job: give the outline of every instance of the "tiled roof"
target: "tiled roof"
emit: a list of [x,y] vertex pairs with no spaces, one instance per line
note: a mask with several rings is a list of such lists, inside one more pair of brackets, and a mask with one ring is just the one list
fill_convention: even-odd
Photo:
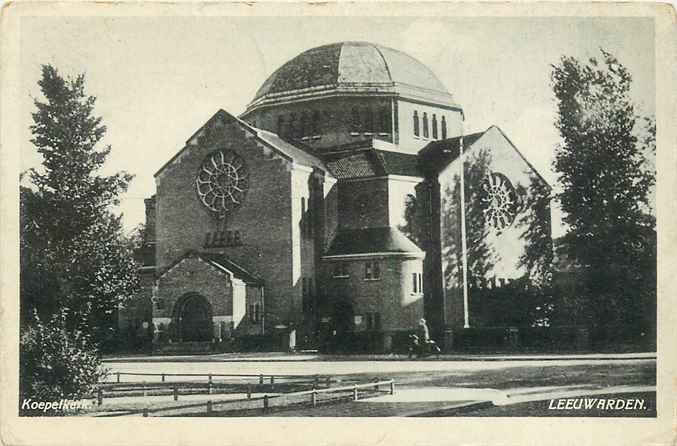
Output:
[[268,131],[252,127],[251,128],[256,132],[258,137],[265,142],[271,145],[298,163],[306,166],[320,169],[326,172],[327,168],[323,162],[318,157],[299,147],[283,139],[276,134]]
[[203,253],[199,253],[198,256],[218,267],[225,269],[232,273],[237,278],[250,285],[262,286],[264,281],[229,259],[224,254]]
[[381,167],[375,158],[373,151],[366,150],[359,151],[326,158],[326,166],[334,177],[338,179],[360,178],[378,176],[383,175]]
[[423,252],[418,246],[397,229],[393,227],[379,227],[375,228],[370,228],[351,230],[342,230],[338,232],[331,243],[330,247],[324,256],[334,256],[377,253],[388,253],[392,254],[405,253],[422,254]]
[[416,155],[398,152],[376,150],[378,157],[383,165],[386,174],[392,175],[415,176],[422,176],[418,164],[418,156]]
[[[450,138],[431,142],[419,151],[420,168],[426,171],[430,170],[438,172],[459,157],[460,153],[460,137]],[[463,135],[464,150],[469,149],[486,131]]]
[[411,87],[435,93],[451,102],[451,97],[446,88],[433,72],[424,64],[403,52],[372,43],[347,41],[320,46],[307,50],[287,62],[271,74],[256,93],[253,102],[266,98],[283,96],[297,91],[322,91],[345,87],[349,88],[360,87],[380,91],[395,92],[401,87]]

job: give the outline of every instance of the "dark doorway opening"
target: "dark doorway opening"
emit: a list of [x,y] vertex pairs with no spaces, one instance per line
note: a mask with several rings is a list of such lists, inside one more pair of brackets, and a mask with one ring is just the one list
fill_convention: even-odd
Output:
[[210,303],[202,296],[198,294],[190,294],[181,298],[175,307],[174,318],[178,331],[180,341],[185,342],[198,342],[211,341],[213,336],[212,319],[212,309]]

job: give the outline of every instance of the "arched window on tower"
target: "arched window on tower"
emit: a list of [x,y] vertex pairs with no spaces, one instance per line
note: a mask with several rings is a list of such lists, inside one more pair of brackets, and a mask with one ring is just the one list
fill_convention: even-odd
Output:
[[304,137],[309,135],[309,116],[307,111],[303,111],[301,115],[300,130],[300,137]]
[[290,137],[294,138],[298,137],[298,126],[296,113],[291,113],[290,115],[288,129],[287,133]]
[[353,107],[351,110],[351,131],[354,132],[360,132],[361,130],[361,126],[360,115],[359,111],[357,107]]
[[389,107],[381,107],[380,114],[380,127],[379,131],[382,133],[391,133],[391,115]]
[[432,117],[432,137],[433,139],[437,139],[438,137],[438,126],[436,114],[433,114]]
[[423,115],[423,136],[424,138],[428,138],[429,136],[429,128],[428,117],[426,112],[424,112]]
[[320,118],[321,120],[320,111],[316,109],[313,113],[312,117],[311,126],[311,136],[315,136],[320,134]]
[[419,117],[417,111],[414,111],[413,119],[413,123],[414,135],[416,136],[420,136],[420,130]]
[[368,107],[364,107],[363,109],[364,121],[364,131],[366,132],[373,133],[374,131],[374,122],[372,110]]
[[285,132],[284,125],[284,115],[278,115],[277,120],[277,134],[280,136],[284,136],[284,130]]
[[441,123],[441,137],[442,139],[446,139],[447,137],[447,126],[445,116],[442,116]]

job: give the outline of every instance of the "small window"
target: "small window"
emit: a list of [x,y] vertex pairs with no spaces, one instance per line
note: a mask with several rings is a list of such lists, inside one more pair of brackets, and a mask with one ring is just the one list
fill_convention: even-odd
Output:
[[279,115],[277,119],[277,134],[280,136],[284,136],[284,117],[283,115]]
[[421,293],[423,292],[422,281],[422,275],[420,272],[418,275],[418,285],[419,293]]
[[352,132],[360,132],[361,130],[361,126],[360,115],[359,111],[357,107],[353,107],[351,111],[351,128]]
[[371,109],[367,107],[366,106],[363,110],[364,118],[364,131],[367,132],[374,132],[374,123],[373,114]]
[[432,137],[433,139],[437,139],[438,137],[438,126],[436,114],[433,114],[432,117]]
[[380,114],[380,133],[391,133],[391,114],[389,108],[382,106]]
[[376,280],[381,278],[380,263],[376,261],[370,261],[365,263],[365,280]]
[[307,111],[303,111],[301,115],[300,128],[299,134],[302,137],[308,136],[309,132],[309,116]]
[[414,293],[418,293],[418,280],[417,275],[416,273],[412,273],[413,294]]
[[347,263],[343,262],[338,262],[334,264],[333,275],[334,278],[345,278],[349,277],[348,266],[347,268]]
[[445,116],[442,116],[441,123],[441,137],[442,139],[446,139],[447,137],[447,126]]
[[424,138],[428,138],[429,136],[429,128],[428,117],[426,112],[424,112],[423,115],[423,136]]
[[369,312],[365,314],[366,324],[366,329],[369,330],[379,330],[381,327],[380,313],[376,312]]
[[320,121],[321,117],[320,115],[320,111],[316,110],[313,113],[312,117],[311,126],[311,134],[312,136],[316,136],[320,134]]
[[420,136],[420,130],[419,117],[417,111],[414,111],[413,119],[413,123],[414,135],[416,136]]
[[289,121],[287,134],[292,137],[297,137],[298,135],[298,128],[297,117],[295,113],[291,113]]

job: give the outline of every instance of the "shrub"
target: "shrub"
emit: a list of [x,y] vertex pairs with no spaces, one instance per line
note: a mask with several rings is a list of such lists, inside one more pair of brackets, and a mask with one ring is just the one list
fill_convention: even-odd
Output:
[[[61,311],[46,322],[42,321],[35,312],[33,320],[22,333],[20,343],[20,397],[19,406],[21,415],[38,415],[32,411],[21,408],[23,399],[32,399],[36,401],[53,402],[63,400],[77,400],[90,395],[96,385],[105,375],[98,353],[87,335],[80,331],[68,331],[65,327],[66,312]],[[60,415],[62,412],[56,411],[44,412],[39,410],[39,415]]]

